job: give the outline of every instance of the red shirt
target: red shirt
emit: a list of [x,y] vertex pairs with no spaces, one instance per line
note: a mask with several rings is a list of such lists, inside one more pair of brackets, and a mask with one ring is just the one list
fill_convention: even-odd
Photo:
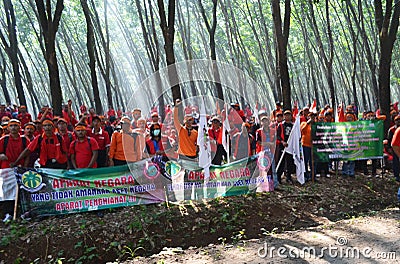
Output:
[[90,131],[89,135],[95,139],[96,139],[97,142],[99,147],[99,150],[105,150],[107,146],[108,148],[110,145],[110,138],[108,132],[102,129],[97,133],[94,133],[94,129]]
[[62,136],[63,140],[64,141],[66,146],[70,146],[71,142],[75,140],[76,139],[75,134],[69,131],[66,132],[68,133],[63,134],[60,132],[58,133]]
[[[87,168],[89,164],[93,154],[93,151],[99,150],[99,148],[98,144],[96,140],[92,138],[89,138],[90,142],[90,145],[87,137],[85,137],[84,141],[81,142],[77,139],[73,141],[70,145],[69,152],[70,155],[74,154],[75,156],[75,160],[77,168]],[[97,163],[95,162],[92,167],[93,168],[97,168]]]
[[[53,117],[53,114],[50,112],[48,112],[45,118],[51,119],[52,121]],[[44,113],[40,112],[39,113],[37,119],[40,120],[42,119],[40,118],[42,118]]]
[[28,113],[20,113],[17,115],[17,119],[20,120],[21,124],[22,129],[23,128],[25,124],[32,121],[31,115]]
[[[59,163],[63,163],[67,162],[67,148],[64,141],[62,139],[61,145],[56,134],[53,134],[51,138],[48,138],[44,133],[42,136],[38,136],[28,145],[28,149],[32,152],[35,152],[39,147],[39,138],[42,138],[42,143],[40,149],[40,163],[43,167],[46,164],[47,160],[56,159]],[[44,150],[43,148],[44,145]]]
[[393,146],[399,146],[400,148],[400,127],[398,128],[397,128],[394,134],[391,144]]
[[77,122],[75,114],[73,111],[71,112],[72,120],[69,116],[68,112],[64,110],[62,111],[63,115],[63,118],[67,121],[67,125],[72,125],[74,126],[78,121]]
[[[15,161],[17,159],[24,149],[23,145],[22,136],[15,138],[12,137],[7,135],[8,136],[3,136],[0,140],[0,153],[4,153],[7,156],[8,160],[0,161],[1,163],[1,169],[10,168],[10,163]],[[4,141],[5,137],[9,137],[8,142],[6,148],[6,150],[4,150]],[[24,164],[24,159],[23,159],[16,165],[20,165],[23,166]],[[30,142],[28,138],[26,138],[26,146],[28,146]]]
[[116,114],[114,109],[110,109],[109,111],[108,109],[107,116],[109,117],[114,116],[115,118]]
[[11,113],[7,111],[3,111],[5,112],[0,112],[0,120],[5,116],[9,117],[11,120],[12,116]]

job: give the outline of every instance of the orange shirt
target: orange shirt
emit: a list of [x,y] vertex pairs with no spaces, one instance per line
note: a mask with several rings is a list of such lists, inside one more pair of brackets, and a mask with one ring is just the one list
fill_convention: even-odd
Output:
[[311,123],[303,122],[302,122],[300,126],[301,132],[302,137],[301,140],[302,145],[308,147],[312,147],[312,143],[311,126],[312,128]]
[[137,133],[136,140],[130,135],[122,132],[114,132],[112,135],[109,154],[109,157],[113,159],[121,160],[130,162],[134,162],[142,159],[142,155],[143,151],[142,144],[140,143],[143,139],[142,138],[143,136]]
[[178,117],[178,110],[175,106],[174,111],[174,123],[175,127],[178,132],[178,138],[179,142],[178,147],[178,154],[181,154],[187,156],[196,156],[197,148],[197,146],[196,148],[198,132],[194,129],[189,130],[185,127],[180,124]]

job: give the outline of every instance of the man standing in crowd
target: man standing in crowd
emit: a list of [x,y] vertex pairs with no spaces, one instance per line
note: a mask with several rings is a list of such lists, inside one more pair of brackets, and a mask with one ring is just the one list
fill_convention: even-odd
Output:
[[70,100],[68,100],[68,104],[64,105],[63,113],[63,117],[64,119],[67,123],[67,128],[69,131],[73,131],[73,128],[74,126],[77,122],[75,114],[72,110],[72,101]]
[[194,117],[190,114],[185,114],[184,119],[184,126],[180,123],[178,115],[179,107],[181,107],[182,102],[178,99],[174,108],[174,125],[178,133],[178,139],[179,141],[178,146],[178,150],[179,158],[188,159],[195,159],[197,155],[197,139],[198,133],[193,127]]
[[293,127],[292,118],[292,113],[289,109],[284,112],[284,120],[281,126],[278,126],[277,131],[277,137],[280,143],[279,148],[280,152],[281,152],[280,156],[284,155],[283,159],[277,171],[278,180],[281,184],[281,176],[285,170],[286,181],[289,183],[293,183],[291,176],[295,171],[294,161],[293,159],[293,155],[285,152],[285,149],[288,145],[288,141],[291,131]]
[[143,141],[143,136],[131,130],[131,121],[129,117],[125,116],[126,117],[122,117],[120,124],[121,124],[121,132],[115,131],[112,135],[109,154],[109,165],[112,166],[124,165],[130,162],[134,162],[142,159],[143,151],[141,142]]
[[16,119],[11,119],[8,124],[9,134],[4,136],[0,139],[0,155],[1,169],[9,168],[15,166],[24,166],[24,159],[17,159],[20,155],[29,144],[30,142],[28,138],[19,134],[20,130],[20,121]]
[[[24,160],[22,159],[18,161],[17,160],[19,156],[30,142],[26,137],[19,134],[20,128],[20,121],[16,119],[11,119],[8,124],[9,135],[3,136],[0,140],[0,159],[1,169],[9,168],[15,166],[24,166]],[[12,216],[14,201],[10,200],[3,203],[3,211],[5,215],[4,221],[11,219],[11,214]]]
[[400,124],[400,115],[397,115],[394,119],[394,126],[390,127],[389,131],[388,132],[388,142],[392,151],[393,157],[393,173],[395,178],[397,182],[400,182],[400,178],[399,174],[400,170],[400,166],[399,157],[395,152],[392,144],[394,136],[396,131],[399,130]]
[[24,127],[26,123],[31,122],[32,120],[31,115],[28,113],[25,105],[21,105],[19,108],[19,112],[17,116],[17,119],[20,120],[21,124],[21,127]]
[[105,167],[107,166],[108,158],[108,153],[110,145],[110,138],[108,132],[102,129],[101,124],[101,120],[99,116],[93,116],[92,121],[92,129],[90,135],[90,137],[95,138],[97,142],[99,147],[97,161],[97,167]]
[[69,149],[69,153],[71,156],[71,161],[73,168],[77,169],[80,168],[96,168],[97,166],[96,159],[97,161],[99,147],[97,141],[94,139],[86,136],[87,129],[86,124],[78,123],[75,127],[75,131],[77,138],[70,145]]
[[305,167],[305,180],[308,181],[312,178],[312,173],[316,171],[314,171],[314,167],[312,164],[312,135],[311,130],[312,126],[315,122],[316,118],[316,113],[311,112],[307,111],[308,112],[307,116],[308,120],[306,122],[302,122],[300,126],[301,134],[301,141],[303,148]]
[[45,119],[43,122],[44,133],[36,137],[21,154],[15,162],[16,164],[27,156],[36,151],[40,152],[39,153],[39,164],[43,167],[47,168],[62,169],[67,169],[67,148],[63,139],[62,136],[54,131],[55,129],[53,121],[49,119]]
[[211,164],[216,165],[221,165],[224,158],[224,157],[227,158],[227,154],[222,144],[222,133],[225,133],[224,132],[221,127],[221,122],[218,116],[214,116],[211,120],[212,124],[210,130],[209,128],[208,133],[210,140],[211,150],[213,159],[212,160]]
[[132,111],[132,115],[133,119],[131,125],[133,129],[136,129],[138,127],[138,123],[137,123],[138,121],[141,117],[141,110],[140,108],[136,108]]

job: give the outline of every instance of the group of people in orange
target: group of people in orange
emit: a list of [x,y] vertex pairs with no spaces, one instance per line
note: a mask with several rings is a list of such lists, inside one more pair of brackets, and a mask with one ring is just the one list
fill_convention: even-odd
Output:
[[[0,165],[2,169],[18,166],[33,167],[38,164],[43,168],[70,169],[91,168],[122,165],[158,155],[165,159],[172,158],[196,160],[199,150],[197,143],[198,131],[199,111],[197,106],[187,105],[184,109],[180,100],[176,101],[174,107],[167,105],[164,110],[165,116],[162,123],[157,109],[152,109],[149,119],[143,118],[141,109],[137,108],[124,115],[121,110],[115,111],[111,107],[104,116],[97,116],[94,108],[80,107],[81,113],[77,116],[72,109],[72,100],[64,105],[61,117],[53,116],[51,107],[45,106],[41,109],[36,119],[32,118],[24,105],[14,108],[7,108],[5,104],[0,105]],[[251,112],[249,105],[242,109],[238,103],[233,103],[227,111],[219,111],[208,117],[208,125],[206,133],[211,144],[212,164],[220,165],[232,160],[238,160],[263,151],[274,153],[275,157],[268,173],[277,175],[278,182],[282,184],[282,176],[285,172],[286,181],[292,183],[291,176],[295,171],[292,155],[285,152],[295,117],[300,114],[302,142],[306,167],[305,180],[311,179],[311,174],[329,176],[331,163],[312,163],[311,157],[312,147],[311,126],[316,122],[334,122],[335,118],[332,109],[327,105],[318,112],[308,106],[301,109],[296,108],[283,110],[281,103],[277,101],[275,110],[268,113],[265,108]],[[399,182],[400,130],[400,115],[396,104],[393,104],[389,118],[393,124],[387,132],[385,153],[392,162],[394,176]],[[355,105],[350,105],[345,108],[339,108],[336,121],[354,122],[358,120],[383,119],[387,118],[372,111],[365,111],[360,119]],[[368,173],[365,161],[345,161],[342,167],[342,175],[353,176],[357,167],[364,169],[364,173]],[[372,175],[376,174],[379,165],[377,160],[372,160]],[[275,166],[281,159],[282,163],[275,171]],[[227,122],[229,127],[223,127]],[[227,137],[228,141],[222,142]],[[183,116],[182,122],[179,116]]]

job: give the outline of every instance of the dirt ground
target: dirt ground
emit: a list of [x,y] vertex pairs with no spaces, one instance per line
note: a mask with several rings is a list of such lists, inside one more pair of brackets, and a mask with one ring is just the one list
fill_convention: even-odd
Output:
[[[204,247],[194,247],[184,250],[177,248],[166,248],[162,251],[149,257],[139,257],[123,263],[322,263],[400,263],[400,208],[392,208],[371,215],[333,222],[321,216],[318,227],[313,227],[292,231],[286,231],[282,233],[267,233],[264,238],[241,241],[235,244],[221,244],[217,245],[211,244]],[[277,249],[281,250],[279,254]]]
[[[273,261],[273,263],[360,263],[352,259],[334,258],[325,253],[323,259],[309,258],[299,259],[295,258],[281,259],[275,250],[273,259],[268,256],[262,258],[257,255],[257,250],[267,242],[267,250],[271,246],[278,248],[282,245],[293,247],[315,246],[317,253],[321,253],[323,246],[337,245],[337,238],[343,236],[349,243],[343,246],[364,248],[368,244],[373,250],[370,255],[380,252],[391,252],[399,249],[399,212],[396,194],[400,184],[388,175],[378,178],[357,174],[355,178],[344,178],[340,175],[329,178],[319,178],[317,183],[308,183],[304,186],[287,184],[280,185],[275,192],[220,198],[198,202],[189,202],[177,205],[169,203],[130,207],[103,211],[44,218],[27,221],[18,220],[7,225],[0,223],[0,263],[72,263],[100,263],[130,261],[142,263],[162,263],[181,262],[200,263],[211,262],[228,263],[261,263]],[[369,258],[360,262],[364,263],[383,263],[381,259]],[[400,252],[396,252],[397,261],[400,261]],[[395,263],[395,259],[385,263]]]

